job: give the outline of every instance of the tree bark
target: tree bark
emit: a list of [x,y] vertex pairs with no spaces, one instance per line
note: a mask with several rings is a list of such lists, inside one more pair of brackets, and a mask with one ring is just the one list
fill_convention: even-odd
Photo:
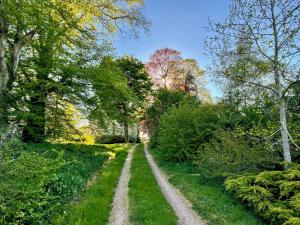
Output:
[[128,132],[129,134],[128,130],[128,126],[129,128],[128,123],[127,121],[125,122],[124,123],[124,137],[125,143],[129,143],[129,135]]
[[276,87],[277,97],[277,101],[279,105],[280,123],[280,127],[281,135],[283,150],[284,161],[289,162],[291,162],[291,157],[289,141],[287,124],[286,113],[286,103],[282,97],[282,90],[281,83],[278,70],[277,67],[275,67],[274,72]]
[[289,141],[287,124],[286,113],[286,106],[285,101],[283,98],[282,84],[281,83],[279,68],[279,52],[278,33],[277,24],[276,19],[277,21],[275,14],[275,1],[271,1],[271,2],[272,23],[274,42],[274,57],[273,64],[275,83],[276,84],[277,102],[279,104],[280,126],[282,143],[284,160],[286,162],[291,162],[291,157]]
[[23,139],[25,142],[29,142],[40,143],[45,141],[45,124],[46,122],[45,117],[46,103],[46,99],[45,95],[43,96],[41,92],[38,92],[42,95],[39,95],[31,97],[30,116],[30,117],[27,121],[26,127],[24,128],[23,135]]
[[5,57],[6,51],[6,37],[7,29],[5,19],[1,16],[4,15],[4,0],[0,0],[0,108],[1,106],[0,111],[1,113],[0,118],[0,122],[4,121],[3,120],[2,116],[2,112],[5,106],[4,103],[4,92],[8,82],[9,77],[9,73]]
[[136,139],[136,143],[140,142],[139,141],[139,122],[137,122],[137,128]]
[[116,123],[112,122],[112,136],[115,136],[115,124]]

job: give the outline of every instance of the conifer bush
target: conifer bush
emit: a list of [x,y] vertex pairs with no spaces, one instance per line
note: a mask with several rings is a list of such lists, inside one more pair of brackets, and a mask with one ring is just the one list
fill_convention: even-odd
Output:
[[265,220],[270,224],[275,225],[296,225],[300,224],[300,165],[295,163],[293,164],[286,164],[282,166],[289,168],[285,170],[269,171],[265,171],[255,175],[243,175],[236,177],[229,177],[225,182],[226,189],[231,192],[240,199],[246,203],[252,208]]

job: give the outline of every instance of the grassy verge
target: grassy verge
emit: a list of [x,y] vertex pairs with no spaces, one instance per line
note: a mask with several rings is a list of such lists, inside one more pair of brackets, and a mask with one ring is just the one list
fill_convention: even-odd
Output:
[[73,202],[66,207],[64,214],[55,219],[55,224],[60,225],[91,225],[106,224],[108,221],[109,215],[114,194],[115,187],[117,186],[118,180],[125,160],[127,156],[127,151],[132,145],[117,146],[115,145],[106,145],[106,147],[110,148],[116,151],[114,156],[107,162],[102,171],[100,171],[95,175],[96,179],[89,186],[89,187],[80,199],[81,201]]
[[24,145],[20,141],[16,140],[7,147],[4,157],[0,161],[0,224],[41,224],[45,225],[49,224],[53,224],[53,218],[62,212],[66,204],[78,200],[86,189],[87,185],[98,171],[101,171],[108,160],[115,152],[119,150],[120,145],[107,146],[97,145],[63,144],[53,144],[49,143]]
[[129,185],[130,215],[130,219],[132,224],[155,225],[172,225],[177,224],[176,220],[177,220],[176,216],[162,194],[158,185],[154,177],[145,157],[142,144],[137,146],[135,154],[132,162],[131,171],[131,177]]
[[264,224],[238,202],[232,198],[230,194],[226,193],[222,185],[219,181],[204,181],[201,176],[201,171],[190,165],[183,165],[164,161],[157,151],[152,149],[151,151],[160,167],[170,176],[170,182],[180,190],[190,201],[193,205],[193,207],[205,220],[209,221],[209,224],[216,225],[260,225]]

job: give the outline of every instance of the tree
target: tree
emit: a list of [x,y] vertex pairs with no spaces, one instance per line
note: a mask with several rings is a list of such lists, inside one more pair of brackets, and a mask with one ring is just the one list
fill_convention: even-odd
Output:
[[222,23],[212,23],[210,28],[216,34],[208,39],[207,43],[213,62],[213,72],[219,76],[235,82],[237,85],[258,86],[264,88],[274,95],[275,99],[274,102],[278,107],[284,160],[290,162],[291,158],[286,115],[286,101],[287,95],[292,87],[300,83],[299,76],[300,32],[299,20],[300,14],[300,4],[298,0],[234,0],[231,5],[230,16]]
[[121,69],[116,62],[116,60],[111,57],[104,57],[99,65],[96,65],[94,69],[90,68],[88,73],[88,79],[91,84],[90,89],[93,94],[88,99],[87,111],[89,111],[89,119],[100,127],[104,129],[108,127],[109,123],[115,121],[119,122],[123,122],[123,113],[120,104],[126,102],[130,102],[134,100],[134,95],[132,91],[128,85],[128,80]]
[[171,80],[177,77],[180,70],[179,64],[180,64],[182,57],[181,58],[181,53],[176,50],[171,49],[167,48],[163,48],[165,49],[160,49],[155,51],[150,57],[150,59],[146,66],[148,72],[152,77],[153,80],[155,84],[159,87],[166,88],[164,89],[170,88],[170,84]]
[[21,57],[26,45],[30,49],[38,39],[54,27],[59,40],[54,40],[66,49],[72,49],[74,46],[81,47],[74,38],[90,42],[90,45],[96,45],[97,33],[98,26],[101,34],[109,34],[119,30],[123,27],[129,27],[134,31],[140,28],[147,28],[148,24],[142,15],[140,5],[144,2],[141,0],[133,0],[135,1],[121,0],[113,1],[107,0],[101,1],[83,0],[79,1],[27,0],[12,0],[14,1],[0,0],[0,100],[1,120],[4,124],[8,122],[8,110],[10,106],[8,101],[11,90],[17,81],[17,75],[19,66],[21,61],[28,57]]
[[210,102],[211,102],[211,97],[209,92],[205,87],[205,81],[203,78],[205,72],[199,67],[198,62],[194,59],[183,59],[181,65],[182,70],[180,79],[177,79],[177,81],[173,83],[178,86],[182,90],[195,96],[196,96],[197,101]]
[[133,120],[139,120],[142,116],[145,110],[146,103],[150,93],[152,85],[148,74],[145,69],[144,64],[135,58],[131,56],[125,56],[116,60],[117,64],[127,79],[128,81],[128,86],[131,90],[134,96],[130,101],[120,101],[118,105],[121,113],[120,122],[124,125],[125,143],[128,143],[129,139],[128,134],[128,127],[129,123]]
[[146,68],[152,79],[158,88],[163,88],[173,90],[181,90],[196,96],[199,101],[201,95],[207,95],[209,100],[209,95],[207,91],[204,87],[204,82],[203,78],[204,72],[199,66],[197,61],[193,59],[183,59],[180,52],[176,50],[166,48],[155,51],[151,56],[149,61],[146,65]]

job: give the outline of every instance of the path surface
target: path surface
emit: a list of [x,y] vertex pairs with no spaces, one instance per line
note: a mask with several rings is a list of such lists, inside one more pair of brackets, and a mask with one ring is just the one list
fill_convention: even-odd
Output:
[[116,191],[113,202],[113,207],[110,213],[109,224],[110,225],[128,225],[129,223],[129,210],[128,189],[128,185],[130,178],[130,168],[133,155],[136,145],[129,150],[129,151],[125,162],[120,176],[118,185],[116,189]]
[[144,148],[145,154],[149,164],[158,183],[165,197],[175,212],[177,216],[179,219],[179,223],[182,225],[206,225],[205,221],[200,218],[196,212],[192,209],[192,204],[180,193],[181,192],[172,186],[169,182],[166,176],[160,169],[156,164],[152,156],[149,152],[147,148],[147,147],[146,143]]

